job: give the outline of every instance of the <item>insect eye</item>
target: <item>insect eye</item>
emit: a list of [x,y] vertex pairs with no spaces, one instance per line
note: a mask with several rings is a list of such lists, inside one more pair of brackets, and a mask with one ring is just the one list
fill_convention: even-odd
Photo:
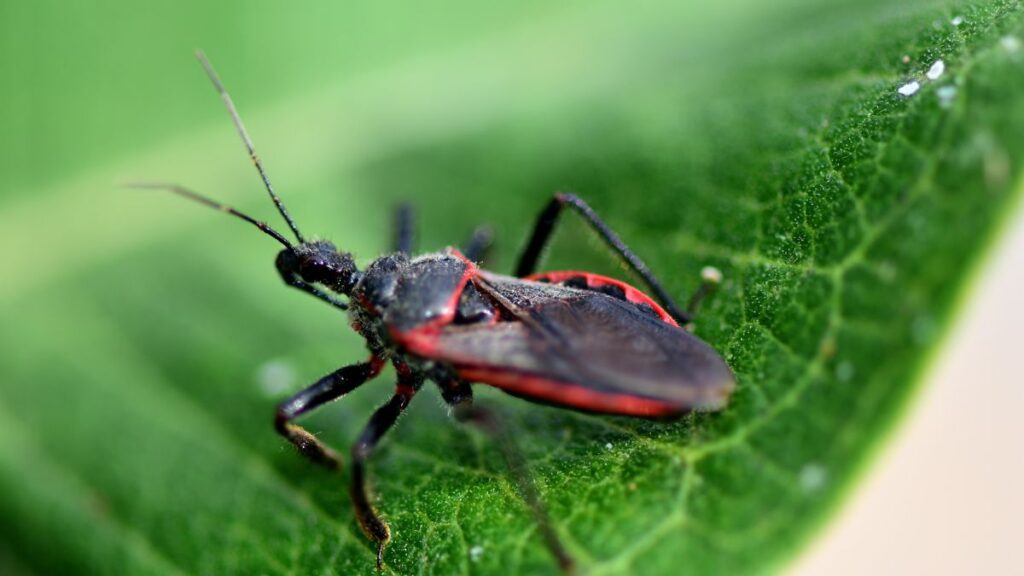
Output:
[[304,280],[311,282],[318,282],[324,271],[324,261],[317,259],[306,258],[299,261],[298,271]]

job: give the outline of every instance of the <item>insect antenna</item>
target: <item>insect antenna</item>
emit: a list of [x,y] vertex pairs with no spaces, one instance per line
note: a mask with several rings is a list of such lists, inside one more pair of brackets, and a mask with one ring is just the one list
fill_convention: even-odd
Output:
[[139,189],[149,189],[164,190],[174,193],[215,209],[235,216],[253,225],[266,234],[279,242],[287,248],[291,248],[292,244],[281,234],[265,223],[257,220],[231,207],[215,201],[180,185],[156,182],[128,182],[126,186]]
[[205,55],[201,50],[197,50],[195,55],[221,97],[244,144],[264,184],[267,191],[278,210],[300,243],[304,243],[305,241],[297,226],[290,216],[281,200],[276,194],[261,162],[255,151],[253,144],[230,96],[224,87],[222,82]]

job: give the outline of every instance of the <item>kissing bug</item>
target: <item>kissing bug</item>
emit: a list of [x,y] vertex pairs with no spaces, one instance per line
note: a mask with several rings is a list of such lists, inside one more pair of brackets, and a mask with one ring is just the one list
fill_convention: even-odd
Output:
[[[684,314],[648,268],[584,201],[571,194],[557,193],[541,213],[512,277],[484,270],[476,266],[491,241],[488,231],[479,228],[463,252],[454,248],[412,257],[412,212],[406,207],[398,209],[394,249],[360,270],[349,252],[340,251],[327,240],[306,240],[277,196],[230,96],[205,56],[197,51],[199,61],[221,97],[273,203],[297,240],[293,242],[265,223],[183,187],[169,184],[137,183],[136,187],[165,189],[247,221],[284,246],[274,261],[283,282],[348,313],[353,329],[365,338],[370,359],[333,371],[277,406],[274,423],[276,431],[312,462],[330,469],[341,469],[341,457],[296,422],[297,418],[337,399],[377,376],[388,361],[396,368],[397,384],[391,400],[376,410],[351,449],[351,497],[360,527],[377,546],[376,567],[382,569],[384,549],[391,537],[390,528],[368,499],[365,462],[426,380],[434,382],[457,420],[476,425],[498,441],[523,497],[538,522],[543,540],[566,572],[574,565],[554,530],[523,459],[493,413],[473,404],[472,383],[487,384],[529,401],[585,412],[665,419],[696,410],[716,410],[724,406],[734,387],[734,377],[724,361],[711,347],[684,329],[702,298],[718,283],[714,273],[708,273]],[[646,284],[653,297],[619,280],[587,272],[566,271],[536,272],[538,260],[564,207],[574,210]]]

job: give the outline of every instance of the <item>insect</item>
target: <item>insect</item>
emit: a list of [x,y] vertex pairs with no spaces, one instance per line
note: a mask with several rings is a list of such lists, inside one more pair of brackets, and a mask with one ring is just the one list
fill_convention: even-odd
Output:
[[[724,406],[734,387],[734,376],[719,354],[684,328],[701,298],[713,288],[715,277],[708,275],[684,313],[644,264],[581,198],[557,193],[540,215],[513,276],[486,271],[476,264],[490,244],[490,235],[480,228],[463,251],[454,248],[412,257],[412,215],[408,207],[398,210],[394,250],[359,269],[351,254],[326,241],[306,239],[275,192],[230,96],[204,55],[198,51],[198,59],[220,95],[273,203],[295,237],[293,242],[267,224],[179,185],[137,182],[136,187],[165,189],[243,219],[284,246],[276,258],[276,269],[285,283],[348,313],[352,328],[365,338],[370,358],[333,371],[277,406],[275,430],[312,462],[331,469],[341,469],[341,456],[298,424],[297,418],[339,398],[377,376],[388,362],[395,367],[398,382],[389,401],[375,411],[351,449],[351,497],[360,527],[375,544],[378,570],[391,535],[389,526],[369,500],[365,462],[427,380],[436,384],[457,420],[477,425],[497,440],[548,547],[564,570],[574,566],[550,521],[523,459],[493,413],[473,404],[472,383],[488,384],[530,401],[586,412],[657,418],[675,417],[693,410],[715,410]],[[645,283],[653,297],[619,280],[586,272],[536,272],[538,260],[564,208],[575,210]]]

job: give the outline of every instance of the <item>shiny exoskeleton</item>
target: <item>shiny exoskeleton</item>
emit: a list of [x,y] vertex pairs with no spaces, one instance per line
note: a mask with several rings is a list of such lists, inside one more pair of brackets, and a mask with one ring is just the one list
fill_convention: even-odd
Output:
[[[506,431],[493,414],[473,405],[471,383],[484,383],[531,401],[582,411],[653,418],[673,417],[694,410],[715,410],[724,406],[735,385],[732,373],[718,353],[684,328],[691,316],[681,311],[648,268],[582,200],[570,194],[556,194],[540,215],[513,276],[484,271],[477,266],[491,239],[481,228],[462,251],[453,248],[412,258],[412,215],[406,207],[398,211],[394,250],[359,270],[352,255],[323,240],[305,240],[274,191],[231,100],[203,55],[200,60],[225,102],[271,198],[297,239],[295,244],[264,223],[182,187],[155,183],[139,186],[165,188],[247,221],[282,244],[275,266],[285,282],[347,312],[352,326],[366,341],[370,358],[332,372],[280,404],[275,415],[275,429],[312,462],[334,469],[342,468],[340,456],[295,422],[298,417],[340,397],[377,376],[388,362],[396,368],[397,382],[392,398],[374,413],[351,449],[351,498],[361,528],[377,545],[377,567],[382,567],[384,547],[391,537],[389,527],[369,501],[364,462],[427,380],[433,381],[458,420],[474,424],[497,439],[525,500],[538,521],[542,538],[566,571],[574,565],[548,517],[527,468]],[[538,259],[564,206],[576,211],[645,283],[653,297],[619,280],[586,272],[564,271],[535,273]],[[714,285],[708,277],[688,305],[691,313]]]

